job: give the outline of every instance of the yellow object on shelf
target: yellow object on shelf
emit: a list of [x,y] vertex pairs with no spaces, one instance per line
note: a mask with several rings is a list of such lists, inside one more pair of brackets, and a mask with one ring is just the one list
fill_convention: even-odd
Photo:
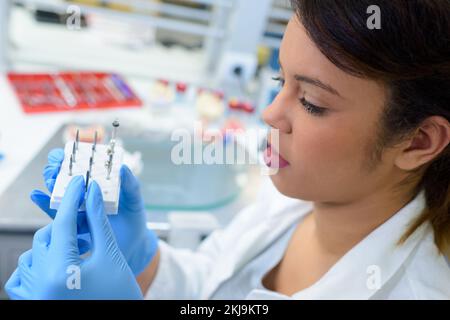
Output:
[[107,2],[99,0],[67,0],[67,2],[76,3],[83,5],[95,6],[100,7],[104,7],[118,11],[129,12],[133,11],[133,7],[126,5],[122,3]]
[[271,54],[271,49],[267,47],[260,46],[257,51],[258,65],[261,66],[268,64]]

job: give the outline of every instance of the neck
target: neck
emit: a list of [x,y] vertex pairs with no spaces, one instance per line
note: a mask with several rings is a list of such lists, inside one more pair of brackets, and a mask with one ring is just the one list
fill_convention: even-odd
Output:
[[392,192],[392,189],[380,190],[364,197],[351,202],[343,203],[331,203],[315,202],[313,211],[311,215],[311,219],[313,226],[313,234],[320,248],[327,254],[339,257],[343,255],[378,227],[394,215],[411,200],[411,192]]

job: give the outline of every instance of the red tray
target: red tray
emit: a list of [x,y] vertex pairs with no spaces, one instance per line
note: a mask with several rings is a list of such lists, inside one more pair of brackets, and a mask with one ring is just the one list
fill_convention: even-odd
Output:
[[63,72],[54,74],[35,74],[9,73],[8,78],[13,87],[25,113],[37,113],[90,110],[97,109],[122,108],[133,108],[142,106],[142,102],[122,77],[116,74],[108,73],[78,72]]

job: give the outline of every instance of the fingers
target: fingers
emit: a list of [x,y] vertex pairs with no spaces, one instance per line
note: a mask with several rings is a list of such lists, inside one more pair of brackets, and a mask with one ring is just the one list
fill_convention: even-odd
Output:
[[33,250],[46,249],[48,248],[51,242],[52,226],[52,224],[50,224],[40,229],[34,234],[33,241]]
[[32,249],[31,249],[21,254],[18,260],[18,265],[19,269],[27,269],[31,267],[32,265]]
[[7,294],[9,298],[14,300],[23,299],[23,298],[20,294],[20,288],[21,284],[19,268],[16,268],[16,269],[10,277],[6,283],[4,289]]
[[64,159],[64,150],[60,148],[56,148],[58,149],[53,149],[48,155],[48,163],[60,166],[60,165]]
[[25,280],[30,277],[30,271],[32,267],[34,260],[38,258],[41,254],[40,250],[45,249],[46,251],[48,243],[50,243],[51,225],[47,225],[47,226],[41,229],[36,232],[33,238],[33,248],[21,254],[18,260],[18,267],[5,285],[5,290],[11,299],[21,299],[25,298],[21,289],[22,276]]
[[[34,190],[31,194],[30,197],[32,201],[52,219],[54,219],[58,211],[50,208],[50,203],[51,199],[48,195],[43,192],[38,190]],[[77,233],[80,234],[89,233],[89,228],[87,222],[86,215],[86,211],[78,212],[77,225]]]
[[53,192],[54,187],[56,180],[56,178],[59,172],[59,167],[49,166],[50,165],[46,166],[43,173],[44,181],[45,184],[49,192]]
[[78,213],[77,224],[77,232],[79,235],[88,233],[89,232],[89,228],[87,220],[86,212],[84,211],[82,211]]
[[45,184],[48,191],[52,193],[53,192],[56,181],[56,179],[49,179],[45,181]]
[[95,256],[106,253],[110,253],[115,250],[118,250],[115,238],[104,209],[102,193],[97,182],[93,181],[89,188],[86,201],[87,218],[90,229],[93,247],[92,255]]
[[50,248],[56,250],[60,253],[75,254],[79,255],[77,243],[77,221],[79,208],[84,198],[85,184],[83,176],[78,176],[73,178],[66,190],[65,194],[62,200],[53,223]]
[[127,166],[123,165],[120,171],[121,182],[121,186],[119,202],[119,206],[128,210],[125,211],[138,212],[144,208],[143,202],[140,190],[140,186],[138,181]]
[[90,251],[91,247],[91,245],[89,241],[82,239],[79,238],[78,241],[78,246],[80,255],[84,255],[86,253]]
[[[34,258],[40,255],[40,250],[47,250],[51,242],[52,225],[50,224],[45,227],[41,229],[36,232],[33,238],[33,245],[32,249],[33,253],[31,262],[27,265],[31,266]],[[90,251],[91,246],[88,235],[80,235],[77,239],[77,243],[80,255],[82,255]],[[21,256],[22,262],[29,261],[25,260],[26,256]]]
[[59,172],[60,165],[54,164],[47,164],[44,169],[43,174],[45,180],[47,180],[52,178],[56,178]]
[[58,175],[60,170],[61,164],[64,159],[64,150],[62,149],[54,149],[49,153],[48,158],[48,163],[43,172],[43,175],[46,186],[49,191],[52,192],[53,190],[57,175]]
[[52,219],[54,219],[57,211],[53,209],[50,209],[50,200],[51,200],[49,196],[43,192],[39,190],[34,190],[30,195],[31,200],[43,211]]
[[[24,283],[28,283],[30,279],[32,262],[33,260],[33,249],[25,252],[19,257],[18,261],[17,274],[19,278],[13,281],[16,281],[16,286],[10,289],[10,295],[15,297],[13,299],[22,299],[26,298],[23,292],[22,287]],[[17,282],[19,282],[19,285],[17,285]]]
[[5,285],[5,290],[7,290],[13,287],[21,286],[20,285],[21,281],[20,280],[20,273],[18,268],[15,269],[15,270],[8,280]]

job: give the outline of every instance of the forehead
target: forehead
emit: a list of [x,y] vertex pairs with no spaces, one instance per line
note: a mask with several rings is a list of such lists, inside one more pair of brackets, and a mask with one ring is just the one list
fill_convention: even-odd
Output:
[[357,99],[369,93],[384,93],[384,89],[380,84],[373,80],[356,77],[343,71],[336,66],[326,57],[309,37],[304,27],[297,17],[295,16],[290,19],[284,35],[280,49],[280,60],[283,70],[287,77],[299,74],[319,79],[323,82],[330,84],[345,98],[351,100]]
[[311,75],[321,72],[317,69],[323,69],[328,73],[333,72],[337,72],[336,68],[321,52],[309,37],[304,27],[295,15],[290,20],[287,26],[280,49],[280,60],[284,69],[299,71]]

